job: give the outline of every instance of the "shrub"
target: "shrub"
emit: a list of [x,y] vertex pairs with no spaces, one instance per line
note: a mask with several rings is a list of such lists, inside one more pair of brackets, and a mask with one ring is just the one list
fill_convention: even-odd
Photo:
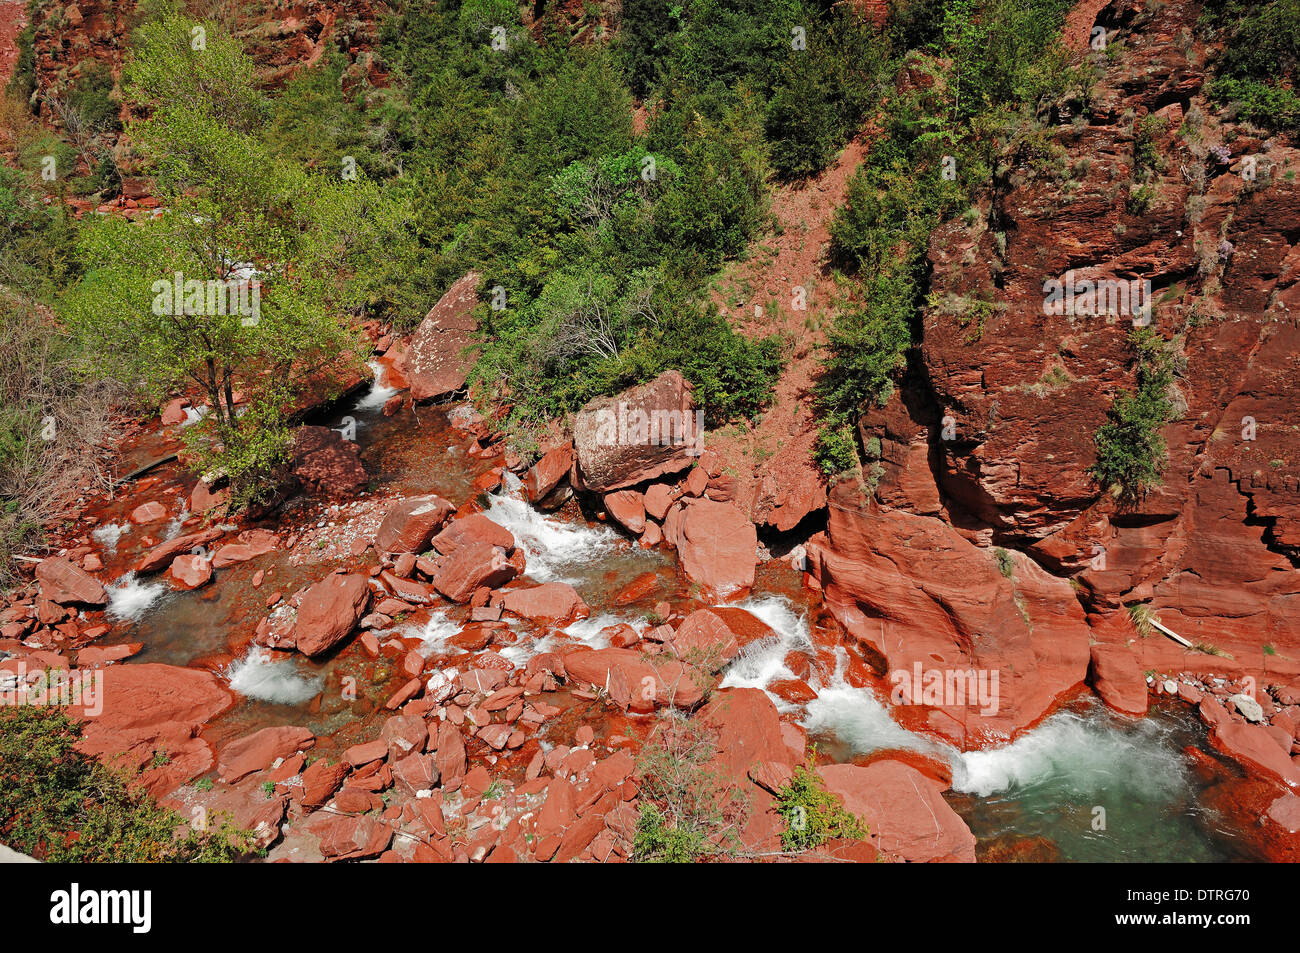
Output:
[[826,790],[824,782],[814,768],[815,748],[807,765],[796,765],[790,782],[776,794],[777,810],[786,825],[781,835],[783,849],[789,851],[802,851],[819,846],[830,840],[839,838],[856,839],[866,838],[868,832],[866,826],[860,819],[846,810],[838,796]]
[[44,861],[59,863],[115,862],[154,862],[193,863],[234,861],[252,851],[251,833],[233,827],[226,821],[205,831],[192,830],[178,814],[158,806],[135,780],[76,750],[81,728],[58,708],[31,706],[0,706],[0,841]]
[[1095,434],[1096,460],[1092,472],[1099,485],[1115,493],[1123,505],[1131,505],[1141,499],[1150,488],[1160,483],[1166,460],[1166,446],[1160,432],[1173,416],[1173,406],[1167,393],[1175,380],[1174,363],[1165,343],[1151,327],[1134,328],[1129,343],[1135,354],[1136,390],[1116,397],[1107,421]]
[[637,861],[679,863],[734,857],[742,851],[738,835],[749,813],[745,798],[711,766],[716,754],[716,735],[706,726],[674,712],[662,715],[651,737],[640,753],[637,775],[641,783],[641,805],[632,858]]

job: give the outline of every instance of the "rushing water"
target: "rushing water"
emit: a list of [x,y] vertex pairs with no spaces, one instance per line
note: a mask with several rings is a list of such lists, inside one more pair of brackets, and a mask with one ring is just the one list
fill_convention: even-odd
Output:
[[[801,720],[823,756],[850,762],[886,750],[909,750],[942,760],[951,766],[953,784],[947,798],[970,825],[987,860],[1013,855],[1022,843],[1062,861],[1205,861],[1237,859],[1230,834],[1216,830],[1215,817],[1199,803],[1200,786],[1183,749],[1205,746],[1205,729],[1181,707],[1157,708],[1143,721],[1116,717],[1096,701],[1082,701],[1054,714],[1007,746],[968,753],[902,728],[872,690],[846,682],[847,658],[840,649],[838,670],[828,678],[809,680],[818,696],[804,707],[770,694],[783,715]],[[251,647],[231,650],[230,634],[248,631],[264,613],[267,592],[279,589],[286,595],[321,573],[320,567],[290,567],[282,552],[220,571],[216,584],[194,593],[173,593],[164,582],[124,575],[109,587],[109,617],[122,626],[124,637],[146,644],[139,660],[187,664],[204,657],[218,658],[239,703],[207,730],[214,744],[272,724],[301,724],[318,733],[327,747],[371,737],[396,683],[391,659],[371,660],[352,647],[321,663]],[[591,607],[591,616],[560,630],[537,630],[510,619],[516,639],[495,649],[519,666],[539,652],[578,642],[597,648],[608,645],[603,629],[623,623],[643,632],[656,599],[680,602],[684,592],[675,561],[660,550],[645,550],[610,527],[537,511],[524,500],[518,480],[508,475],[502,490],[485,498],[486,514],[510,530],[527,555],[526,579],[536,582],[569,581]],[[470,458],[442,408],[426,408],[385,418],[379,411],[396,391],[386,384],[382,364],[374,362],[375,381],[368,393],[318,422],[336,427],[340,416],[354,415],[363,458],[385,492],[437,492],[461,505],[486,464]],[[747,645],[723,673],[722,687],[768,688],[776,681],[794,677],[787,664],[791,653],[817,654],[805,598],[769,565],[760,568],[758,592],[738,604],[767,624],[776,635]],[[428,657],[457,654],[450,641],[463,627],[461,611],[439,607],[377,636],[383,641],[398,637]],[[110,522],[95,531],[95,540],[111,553],[130,527]],[[620,599],[623,588],[651,572],[657,584],[636,599]],[[252,589],[249,577],[257,567],[273,573],[260,591]]]

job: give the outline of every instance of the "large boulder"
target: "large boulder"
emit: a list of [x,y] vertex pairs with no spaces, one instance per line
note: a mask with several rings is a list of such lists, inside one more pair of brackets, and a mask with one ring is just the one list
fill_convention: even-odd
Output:
[[478,588],[483,587],[491,589],[500,587],[515,577],[516,569],[509,561],[506,549],[486,542],[474,542],[456,547],[451,555],[442,562],[433,580],[434,587],[449,600],[460,603],[467,602]]
[[482,277],[472,270],[452,285],[427,314],[416,330],[405,352],[398,357],[397,368],[409,381],[411,396],[417,401],[444,400],[463,390],[474,358],[464,352],[474,344],[477,323],[472,313],[478,302],[477,287]]
[[730,607],[696,610],[689,614],[669,641],[669,645],[680,658],[695,658],[697,654],[704,660],[710,660],[713,667],[720,667],[734,658],[744,647],[752,642],[776,637],[776,632],[746,610]]
[[367,577],[363,574],[336,572],[315,584],[303,594],[295,625],[295,638],[297,650],[308,656],[318,656],[333,648],[354,629],[365,612],[370,593]]
[[[199,736],[200,727],[233,705],[234,697],[212,672],[155,663],[108,666],[97,675],[102,678],[99,690],[83,695],[79,705],[69,706],[69,713],[84,719],[82,736],[77,749],[129,771],[140,770],[145,787],[155,796],[167,793],[182,783],[211,769],[214,760],[211,746]],[[166,752],[166,763],[156,763],[157,752]]]
[[42,598],[60,605],[73,605],[102,606],[108,603],[107,594],[102,584],[94,577],[65,558],[53,557],[41,561],[36,568],[36,578],[40,586]]
[[638,651],[618,648],[580,650],[564,656],[564,664],[567,677],[607,693],[611,701],[623,708],[642,713],[653,711],[657,707],[694,708],[703,698],[702,678],[699,670],[676,661],[654,659]]
[[685,507],[677,543],[681,565],[688,579],[699,584],[706,593],[720,598],[751,589],[754,583],[757,558],[757,532],[752,522],[734,505],[696,498]]
[[426,550],[431,539],[455,513],[455,506],[448,501],[436,495],[427,495],[399,501],[390,508],[376,532],[375,547],[380,552],[403,553],[421,553]]
[[589,616],[589,608],[572,586],[563,582],[553,582],[537,586],[511,590],[502,595],[501,604],[505,610],[523,618],[562,627]]
[[893,760],[881,760],[864,767],[848,764],[826,765],[816,769],[829,791],[840,796],[846,810],[864,820],[874,845],[883,853],[908,862],[975,862],[975,837],[962,819],[942,797],[943,784],[909,765]]
[[1091,646],[1090,680],[1097,693],[1108,706],[1122,713],[1132,715],[1144,715],[1148,707],[1148,686],[1136,658],[1126,645],[1115,643],[1101,643]]
[[573,428],[578,474],[583,488],[601,493],[634,485],[688,469],[696,458],[703,435],[699,430],[690,386],[677,371],[668,371],[648,383],[628,390],[612,398],[600,398],[589,403],[574,417]]
[[515,540],[511,532],[482,514],[475,513],[456,519],[432,539],[432,547],[444,556],[450,556],[459,548],[467,544],[484,543],[505,549],[507,553],[512,552],[515,546]]
[[175,557],[164,575],[173,588],[180,590],[194,590],[207,584],[213,579],[213,566],[212,561],[199,554],[183,554]]

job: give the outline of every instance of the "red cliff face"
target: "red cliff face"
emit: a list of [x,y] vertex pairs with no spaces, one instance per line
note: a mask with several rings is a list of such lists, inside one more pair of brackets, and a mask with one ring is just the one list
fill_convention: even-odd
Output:
[[[1300,185],[1292,174],[1300,155],[1289,140],[1227,121],[1204,98],[1208,51],[1197,41],[1198,2],[1170,2],[1152,17],[1137,0],[1113,0],[1095,13],[1117,55],[1092,54],[1099,72],[1088,114],[1053,116],[1001,160],[993,188],[970,215],[940,227],[930,242],[932,296],[923,316],[923,344],[907,386],[863,424],[863,439],[880,438],[884,472],[872,503],[832,498],[828,552],[821,555],[821,582],[855,636],[884,644],[888,661],[959,656],[1014,667],[1016,678],[1002,684],[1009,721],[1023,723],[1074,667],[1077,610],[1088,613],[1094,640],[1132,640],[1143,669],[1248,672],[1266,683],[1286,683],[1300,673],[1300,335],[1293,309],[1300,303]],[[1170,453],[1162,484],[1135,508],[1123,509],[1093,481],[1094,438],[1117,394],[1134,389],[1129,313],[1045,314],[1046,283],[1070,272],[1076,280],[1151,281],[1152,324],[1177,357],[1176,418],[1162,431]],[[988,548],[994,544],[1019,549],[1057,576],[1075,575],[1073,593],[1062,580],[1058,614],[1072,621],[1060,637],[1072,665],[1042,676],[1024,663],[1041,652],[1042,631],[1007,609],[1017,579],[998,579]],[[1163,624],[1199,647],[1193,652],[1155,631],[1139,639],[1124,606],[1144,602]],[[1145,137],[1158,159],[1145,192],[1135,148]]]
[[[315,63],[332,48],[348,56],[350,80],[381,80],[372,52],[382,18],[391,12],[381,0],[302,0],[289,4],[272,4],[265,0],[243,3],[222,22],[245,42],[246,49],[260,67],[262,81],[275,86],[289,79],[298,68]],[[86,61],[102,62],[118,75],[130,33],[140,20],[138,0],[78,0],[72,3],[43,2],[35,12],[34,63],[38,90],[48,95],[60,96],[80,75]]]

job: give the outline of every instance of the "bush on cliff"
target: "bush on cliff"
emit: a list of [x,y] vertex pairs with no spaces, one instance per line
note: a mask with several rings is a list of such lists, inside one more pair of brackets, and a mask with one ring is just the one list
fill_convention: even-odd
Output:
[[43,861],[58,863],[112,862],[116,863],[149,862],[193,863],[234,861],[252,852],[251,834],[223,822],[197,832],[176,812],[160,807],[133,779],[74,749],[82,729],[59,708],[31,706],[0,706],[0,842]]
[[1166,344],[1151,327],[1133,328],[1129,341],[1135,356],[1136,389],[1120,395],[1115,400],[1106,423],[1095,434],[1096,460],[1092,472],[1099,485],[1115,494],[1123,505],[1135,504],[1154,486],[1159,485],[1167,457],[1166,446],[1160,430],[1173,419],[1174,407],[1169,394],[1175,378],[1175,362]]

